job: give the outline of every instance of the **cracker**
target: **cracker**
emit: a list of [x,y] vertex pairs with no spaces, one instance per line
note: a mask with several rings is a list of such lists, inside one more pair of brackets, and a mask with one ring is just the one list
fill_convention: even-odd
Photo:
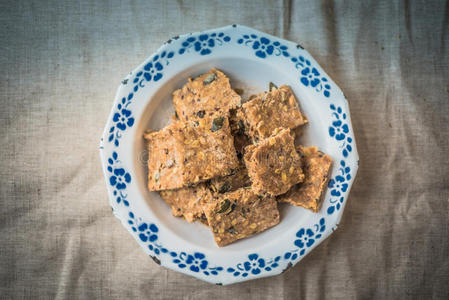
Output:
[[286,128],[293,129],[307,122],[305,118],[299,110],[298,103],[290,87],[284,85],[267,93],[262,93],[258,95],[242,105],[243,110],[239,114],[241,119],[245,120],[247,133],[256,142],[272,135],[274,130],[278,128]]
[[315,147],[309,147],[307,148],[299,146],[298,151],[302,155],[304,163],[304,171],[305,177],[304,182],[294,186],[287,194],[279,196],[278,201],[285,202],[295,206],[301,206],[316,212],[318,212],[322,204],[323,193],[326,188],[329,176],[328,175],[333,160],[327,155],[321,152]]
[[240,97],[230,86],[229,80],[224,73],[216,69],[211,69],[210,71],[192,80],[189,78],[188,82],[180,89],[173,92],[173,102],[175,110],[179,119],[185,121],[207,116],[211,117],[214,115],[227,115],[230,109],[236,108],[240,103]]
[[219,116],[214,118],[205,118],[194,121],[178,122],[173,123],[158,132],[153,132],[143,135],[148,143],[148,150],[149,154],[148,163],[148,187],[150,191],[181,188],[191,184],[201,182],[217,176],[225,176],[231,173],[233,169],[237,168],[239,164],[233,143],[233,138],[230,132],[228,117]]
[[215,201],[210,203],[205,206],[204,211],[210,228],[213,234],[216,244],[221,247],[236,241],[263,231],[278,224],[280,219],[279,212],[277,208],[276,200],[272,197],[258,195],[248,188],[242,188],[230,193],[220,195]]
[[245,164],[252,182],[252,187],[256,193],[267,193],[274,196],[285,193],[294,185],[303,181],[304,177],[302,170],[302,163],[300,158],[294,147],[294,139],[291,134],[289,129],[281,129],[277,135],[274,135],[260,142],[259,144],[247,146],[244,158]]

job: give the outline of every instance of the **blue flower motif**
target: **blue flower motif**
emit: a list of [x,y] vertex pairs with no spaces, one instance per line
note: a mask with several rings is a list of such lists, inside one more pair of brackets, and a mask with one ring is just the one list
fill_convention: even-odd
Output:
[[219,272],[223,270],[223,267],[217,266],[219,267],[210,267],[205,255],[202,253],[196,252],[192,254],[188,254],[184,252],[179,253],[172,251],[168,253],[174,258],[173,263],[177,264],[179,268],[183,269],[187,267],[191,271],[196,273],[201,272],[205,275],[209,276],[210,275],[218,275]]
[[168,255],[173,258],[173,262],[181,269],[188,267],[189,270],[196,273],[201,272],[205,275],[218,275],[224,268],[220,266],[211,267],[208,262],[205,255],[202,253],[196,252],[192,254],[188,254],[185,252],[181,252],[171,251],[157,242],[159,229],[155,224],[141,221],[141,218],[136,218],[133,212],[128,213],[129,218],[128,223],[131,227],[132,231],[137,235],[142,242],[147,243],[148,249],[154,252],[155,256],[149,255],[154,259],[160,262],[160,258],[157,256],[164,254]]
[[347,117],[346,113],[344,113],[341,107],[337,107],[331,103],[330,108],[333,112],[332,114],[335,119],[329,128],[329,135],[334,138],[338,141],[343,141],[341,148],[343,148],[342,153],[344,157],[347,157],[352,150],[352,146],[351,144],[353,140],[349,135],[349,127],[346,121]]
[[198,39],[194,44],[195,50],[196,52],[200,52],[201,55],[206,55],[211,53],[213,51],[209,50],[215,46],[215,40],[212,38],[208,38],[210,37],[206,34],[201,34]]
[[332,189],[331,191],[331,195],[334,196],[341,196],[341,194],[347,191],[348,185],[349,184],[345,183],[345,180],[343,176],[338,175],[334,178],[336,179],[331,179],[329,182],[328,187]]
[[110,176],[109,180],[111,185],[116,187],[118,190],[122,190],[126,188],[126,183],[130,183],[131,179],[131,178],[130,174],[126,172],[123,168],[115,168],[113,172],[114,175]]
[[[124,131],[128,128],[133,126],[135,120],[130,109],[127,108],[133,98],[135,92],[144,87],[146,82],[153,81],[155,82],[160,80],[163,76],[164,65],[168,65],[170,60],[174,55],[173,51],[168,52],[163,50],[161,53],[156,55],[145,65],[141,71],[137,72],[133,82],[134,85],[133,92],[129,93],[128,97],[123,97],[117,107],[118,111],[113,116],[113,122],[116,124],[110,128],[108,141],[110,142],[114,141],[115,146],[119,146],[119,140],[121,137],[120,131]],[[127,84],[128,79],[123,81]]]
[[309,86],[316,89],[317,93],[323,91],[324,97],[330,97],[330,91],[331,87],[329,83],[328,84],[328,79],[321,75],[317,69],[311,65],[310,61],[302,56],[292,57],[291,60],[295,65],[296,68],[301,71],[301,76],[300,81],[303,85],[307,87]]
[[271,269],[279,266],[278,262],[280,261],[280,256],[277,257],[267,262],[263,258],[259,258],[258,254],[253,253],[247,256],[249,260],[242,263],[237,264],[236,268],[229,267],[226,272],[233,273],[233,276],[237,276],[241,275],[243,277],[247,277],[250,273],[254,275],[260,274],[262,270],[270,271]]
[[284,253],[284,258],[287,259],[296,260],[300,256],[304,255],[306,248],[311,247],[315,242],[317,240],[321,237],[325,229],[325,219],[321,218],[318,224],[316,224],[311,228],[305,229],[307,228],[301,228],[296,234],[297,239],[294,241],[294,245],[298,248],[297,249]]
[[270,45],[270,40],[264,37],[261,37],[259,41],[255,41],[253,44],[252,48],[255,50],[257,50],[255,53],[258,57],[263,58],[264,58],[268,55],[272,55],[274,51],[274,46],[272,45]]
[[124,168],[120,167],[120,162],[118,159],[118,154],[114,151],[111,156],[108,160],[108,164],[107,169],[110,174],[109,178],[109,182],[113,188],[113,194],[116,198],[117,203],[124,202],[125,206],[129,206],[129,202],[126,199],[128,195],[123,192],[126,188],[126,184],[131,182],[131,178],[130,174],[126,172]]
[[207,268],[208,264],[207,260],[205,260],[205,255],[201,253],[197,252],[192,255],[187,255],[187,257],[185,261],[187,265],[190,265],[189,269],[194,272],[198,272],[201,270],[199,269],[204,270]]
[[151,224],[143,223],[137,227],[137,229],[139,232],[139,237],[142,242],[153,242],[157,240],[158,238],[157,234],[158,230],[158,228],[155,224]]
[[201,55],[207,55],[212,53],[212,49],[218,45],[222,45],[224,42],[228,42],[232,39],[221,31],[220,33],[202,34],[197,37],[190,37],[184,40],[182,44],[182,48],[179,49],[179,54],[183,54],[193,47],[193,49]]
[[335,211],[340,209],[344,200],[343,194],[348,190],[349,185],[348,183],[351,178],[351,171],[350,167],[346,165],[345,161],[341,160],[340,163],[339,174],[329,181],[328,186],[331,190],[330,191],[331,196],[330,201],[331,204],[327,210],[327,213],[330,215]]
[[309,86],[309,82],[312,87],[315,87],[321,82],[319,78],[320,74],[316,68],[312,67],[313,68],[305,67],[301,72],[302,76],[300,80],[305,86]]
[[131,111],[127,109],[119,103],[118,107],[119,111],[115,113],[113,117],[113,121],[116,122],[116,127],[123,131],[126,130],[127,126],[132,127],[134,123],[134,119],[131,115]]
[[125,131],[127,127],[132,127],[135,121],[134,117],[131,116],[132,112],[127,108],[130,103],[132,99],[134,94],[130,93],[127,98],[124,96],[117,106],[117,112],[114,113],[113,118],[114,125],[110,127],[108,141],[110,142],[114,141],[115,146],[119,146],[119,140],[121,137],[120,131]]
[[140,240],[145,243],[148,243],[148,248],[156,254],[152,258],[158,258],[156,255],[163,253],[167,253],[170,251],[155,242],[158,240],[158,234],[159,230],[157,226],[152,223],[142,222],[141,218],[136,219],[134,213],[130,211],[129,216],[128,224],[131,225],[132,232],[136,233]]
[[161,53],[156,55],[144,66],[142,70],[136,73],[136,77],[134,78],[133,83],[135,84],[134,89],[135,93],[139,88],[143,88],[145,86],[145,82],[149,82],[152,81],[156,82],[160,80],[163,76],[164,63],[165,65],[169,65],[169,60],[175,55],[173,51],[168,52],[164,51]]
[[162,75],[163,66],[160,62],[156,61],[157,62],[150,62],[144,66],[145,73],[144,71],[143,74],[143,75],[146,80],[146,81],[150,81],[153,79],[155,82],[162,78],[163,74]]
[[307,229],[301,228],[296,234],[296,236],[299,238],[293,243],[299,248],[304,248],[305,244],[308,248],[309,247],[314,244],[314,241],[316,241],[312,238],[314,235],[313,231],[311,229]]
[[349,128],[347,124],[345,124],[340,120],[336,120],[332,122],[332,125],[333,126],[329,127],[329,134],[332,138],[333,137],[335,136],[336,140],[340,141],[344,139],[345,139],[346,135],[345,134],[349,133]]
[[290,55],[288,52],[288,47],[284,45],[277,41],[271,42],[268,38],[264,37],[259,37],[254,34],[249,35],[244,35],[238,40],[238,44],[244,44],[247,46],[251,45],[252,49],[255,50],[255,55],[260,58],[265,58],[272,55],[280,56],[281,55],[285,57],[289,57]]
[[265,260],[262,258],[258,258],[260,257],[256,254],[251,254],[248,256],[249,260],[249,261],[244,262],[243,265],[246,272],[247,270],[247,272],[251,271],[252,274],[256,275],[260,273],[261,271],[265,266]]

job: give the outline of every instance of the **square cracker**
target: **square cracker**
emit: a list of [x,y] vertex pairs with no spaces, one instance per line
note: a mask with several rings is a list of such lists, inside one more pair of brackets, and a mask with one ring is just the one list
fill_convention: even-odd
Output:
[[243,238],[256,234],[278,224],[280,219],[279,212],[277,208],[276,200],[272,197],[258,195],[248,188],[242,188],[230,193],[221,195],[214,201],[205,206],[204,211],[210,228],[213,234],[216,244],[221,247]]
[[150,191],[181,188],[191,184],[201,182],[217,176],[225,176],[231,173],[233,169],[237,168],[239,164],[233,143],[233,138],[230,132],[229,123],[227,117],[220,116],[215,118],[205,118],[194,121],[178,122],[173,123],[158,132],[153,132],[143,135],[146,140],[149,154],[148,161],[148,187]]
[[199,118],[206,116],[210,117],[217,114],[222,115],[227,115],[230,109],[236,108],[240,103],[241,97],[231,88],[228,77],[223,73],[217,69],[213,69],[208,72],[198,77],[193,80],[189,78],[188,82],[180,89],[173,92],[173,102],[176,113],[179,119],[183,121]]
[[239,117],[244,120],[245,120],[247,133],[256,142],[272,135],[274,130],[278,128],[287,128],[292,129],[297,127],[306,123],[307,121],[300,111],[295,97],[289,86],[284,85],[269,92],[262,93],[242,105],[242,111],[238,113]]
[[322,196],[327,184],[329,171],[333,160],[327,155],[318,150],[316,147],[312,147],[306,148],[299,145],[298,150],[302,157],[304,164],[304,170],[305,178],[303,183],[296,185],[286,194],[279,196],[278,200],[282,202],[287,202],[295,206],[301,206],[316,212],[318,212],[322,204]]
[[303,181],[304,177],[302,169],[302,163],[300,157],[295,149],[294,143],[294,139],[291,134],[289,129],[281,129],[278,134],[263,140],[259,143],[245,148],[246,152],[244,158],[247,169],[252,182],[252,187],[256,193],[267,193],[274,196],[285,193],[294,185]]

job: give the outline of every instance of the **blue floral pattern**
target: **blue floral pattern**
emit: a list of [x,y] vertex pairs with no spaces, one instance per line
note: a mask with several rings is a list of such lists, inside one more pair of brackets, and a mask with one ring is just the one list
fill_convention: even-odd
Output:
[[[145,83],[152,81],[156,82],[162,78],[164,66],[168,65],[170,60],[174,55],[173,51],[168,52],[164,50],[162,53],[156,55],[145,65],[141,71],[137,72],[132,82],[134,84],[133,91],[129,93],[127,97],[123,97],[117,106],[117,109],[112,118],[113,124],[109,130],[108,142],[113,142],[117,148],[123,132],[134,125],[135,120],[129,107],[134,97],[134,93],[138,91],[141,88],[145,87]],[[128,84],[128,79],[124,79],[121,84]]]
[[255,55],[260,58],[265,58],[272,55],[278,56],[289,57],[290,55],[288,51],[288,46],[284,45],[277,41],[272,41],[265,37],[259,37],[254,34],[249,35],[243,35],[242,38],[238,39],[237,43],[242,44],[246,46],[250,46],[254,51]]
[[167,52],[166,50],[161,53],[156,55],[145,65],[141,71],[137,72],[135,77],[133,81],[134,86],[133,91],[137,92],[139,88],[143,88],[147,82],[153,81],[156,82],[160,80],[163,76],[163,71],[165,66],[169,65],[170,60],[174,55],[174,51]]
[[134,123],[134,119],[131,115],[131,111],[126,109],[125,107],[120,104],[119,103],[118,108],[119,111],[115,113],[113,117],[113,121],[116,122],[116,126],[122,131],[126,130],[126,127],[132,127]]
[[[217,266],[211,267],[209,262],[203,253],[197,252],[190,254],[182,251],[178,253],[175,251],[170,251],[157,243],[159,229],[155,224],[143,222],[135,217],[134,213],[129,212],[129,218],[128,223],[131,227],[132,231],[136,233],[141,242],[148,244],[148,248],[156,255],[151,257],[156,261],[160,261],[158,256],[163,254],[168,255],[172,258],[172,262],[177,265],[179,269],[185,269],[195,273],[202,273],[207,276],[212,275],[217,275],[225,269],[221,266]],[[281,255],[268,259],[260,257],[257,253],[248,254],[248,259],[232,267],[228,267],[226,271],[236,277],[246,277],[250,275],[257,275],[263,272],[268,272],[280,266]],[[284,254],[284,259],[292,261],[305,254],[306,249],[312,246],[322,235],[322,233],[325,229],[325,221],[323,217],[313,228],[301,228],[296,234],[297,239],[293,242],[297,248],[290,251]]]
[[296,235],[298,238],[294,243],[297,247],[302,248],[306,245],[309,247],[314,244],[314,239],[312,238],[314,234],[312,230],[310,229],[305,230],[303,227],[302,229],[298,231]]
[[[246,277],[251,274],[253,275],[257,275],[264,271],[270,271],[278,267],[282,256],[277,256],[270,259],[261,258],[258,254],[254,253],[249,255],[248,256],[248,260],[237,264],[233,267],[226,268],[228,273],[232,273],[235,277],[239,276]],[[284,254],[284,259],[287,260],[293,261],[305,254],[307,248],[309,248],[314,245],[315,241],[321,238],[325,228],[325,219],[321,218],[318,224],[316,224],[311,228],[300,228],[296,234],[297,239],[293,242],[296,248]]]
[[139,234],[139,238],[140,238],[142,242],[148,242],[146,241],[152,242],[156,241],[158,238],[157,234],[158,230],[157,226],[155,224],[151,224],[143,223],[138,227]]
[[159,228],[153,223],[143,222],[140,218],[136,218],[134,212],[128,212],[128,223],[131,227],[132,231],[137,235],[141,242],[147,244],[148,249],[155,254],[151,257],[156,261],[161,261],[157,256],[164,254],[172,257],[172,261],[181,269],[187,269],[196,273],[201,272],[205,275],[218,275],[219,272],[223,271],[223,267],[216,266],[212,267],[210,266],[208,261],[203,253],[197,252],[190,254],[183,252],[178,253],[174,251],[170,251],[158,243],[158,238]]
[[292,57],[291,60],[295,65],[295,66],[300,72],[301,76],[300,81],[303,85],[307,87],[309,86],[313,88],[318,92],[323,91],[323,95],[326,97],[330,97],[330,93],[331,87],[329,83],[327,78],[321,75],[319,71],[313,66],[311,65],[310,61],[302,56]]
[[223,271],[223,267],[210,267],[205,255],[199,252],[196,252],[192,254],[188,254],[184,252],[180,252],[179,254],[175,252],[170,252],[170,256],[174,257],[173,262],[178,265],[179,268],[182,269],[186,268],[195,273],[201,272],[205,275],[218,275],[219,272]]
[[349,127],[347,123],[347,116],[340,106],[336,107],[334,104],[330,104],[330,108],[332,112],[332,115],[335,119],[329,128],[329,135],[334,138],[339,142],[342,142],[341,149],[342,147],[342,153],[344,157],[348,157],[348,153],[352,152],[352,147],[351,143],[353,141],[349,134]]
[[248,260],[242,263],[238,263],[235,267],[229,267],[227,270],[228,273],[232,273],[235,277],[239,276],[246,277],[250,274],[257,275],[264,271],[270,271],[275,268],[279,266],[279,262],[282,257],[278,256],[269,260],[259,257],[259,255],[255,253],[248,255]]
[[118,154],[114,151],[111,156],[108,160],[107,170],[109,174],[109,182],[113,190],[113,194],[118,204],[122,202],[125,206],[129,206],[129,202],[127,200],[127,195],[125,192],[126,187],[131,181],[131,176],[124,168],[120,166],[120,162],[118,159]]
[[193,36],[189,37],[182,42],[182,46],[179,50],[178,53],[181,55],[189,51],[193,46],[195,51],[201,55],[208,55],[212,53],[213,48],[219,45],[230,42],[231,38],[227,35],[222,32],[218,32],[220,33],[202,34],[197,37]]
[[297,248],[293,250],[289,251],[284,254],[284,259],[287,259],[293,261],[305,254],[307,248],[309,248],[315,244],[315,241],[322,237],[322,234],[326,228],[325,223],[325,219],[321,218],[318,224],[316,224],[311,228],[301,228],[296,234],[297,239],[294,242],[294,244]]
[[348,183],[351,178],[351,168],[346,165],[345,161],[341,160],[340,162],[340,166],[338,170],[339,174],[337,175],[329,181],[328,186],[330,190],[331,197],[329,201],[331,205],[328,207],[327,212],[330,215],[339,210],[342,206],[344,199],[343,195],[348,189],[349,185]]
[[158,237],[159,229],[156,224],[143,222],[140,218],[136,218],[133,212],[129,212],[128,215],[129,216],[128,223],[131,227],[132,231],[136,233],[139,239],[144,243],[148,243],[147,247],[157,255],[161,253],[168,253],[168,250],[163,247],[157,243]]
[[131,179],[131,178],[130,174],[126,172],[123,168],[116,168],[115,170],[114,168],[113,174],[110,178],[110,183],[111,185],[116,187],[118,190],[122,190],[126,188],[126,183],[130,183]]
[[199,272],[200,268],[201,270],[205,270],[207,268],[208,262],[205,258],[205,255],[201,253],[197,252],[196,252],[192,255],[188,254],[187,257],[185,261],[187,265],[190,265],[190,270],[194,272]]
[[123,97],[121,101],[118,103],[116,112],[114,113],[112,118],[113,124],[109,131],[108,142],[114,142],[115,147],[119,146],[119,140],[121,137],[123,132],[128,128],[133,126],[135,121],[134,117],[132,116],[132,112],[128,109],[128,105],[129,105],[134,95],[133,93],[130,93],[127,98]]

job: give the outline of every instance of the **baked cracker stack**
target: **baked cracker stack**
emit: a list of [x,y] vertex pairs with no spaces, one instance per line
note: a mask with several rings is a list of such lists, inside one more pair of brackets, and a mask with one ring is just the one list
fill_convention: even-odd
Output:
[[224,73],[216,69],[212,70],[194,79],[189,79],[183,87],[173,92],[173,102],[176,114],[171,124],[158,131],[149,131],[144,134],[149,154],[148,163],[148,187],[150,191],[158,191],[161,197],[171,207],[173,216],[184,218],[188,222],[199,221],[209,227],[218,246],[223,246],[258,233],[278,224],[280,220],[278,202],[284,202],[318,212],[321,206],[323,192],[327,185],[328,175],[332,162],[331,158],[314,147],[295,145],[295,135],[301,132],[307,120],[300,110],[296,99],[290,88],[284,85],[278,88],[270,83],[270,91],[251,96],[246,102],[231,86],[229,79]]

